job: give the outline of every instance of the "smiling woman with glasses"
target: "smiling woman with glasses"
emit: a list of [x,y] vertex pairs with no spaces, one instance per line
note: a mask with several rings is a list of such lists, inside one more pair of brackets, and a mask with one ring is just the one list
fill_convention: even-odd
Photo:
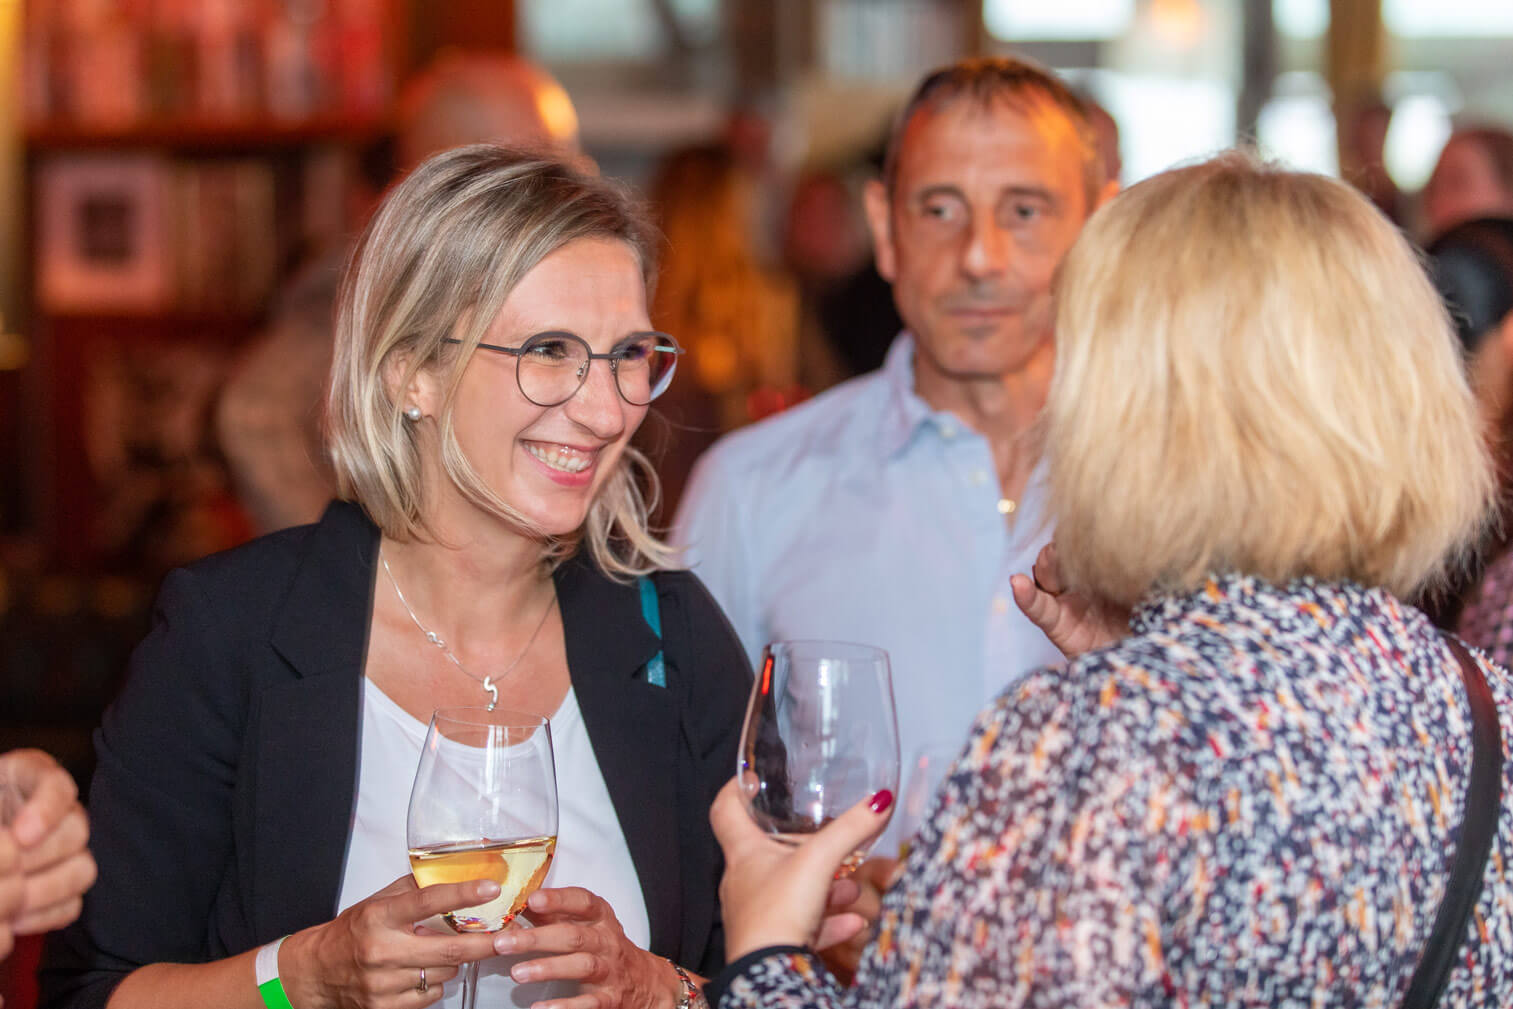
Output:
[[[342,287],[327,407],[327,441],[342,496],[317,524],[277,534],[172,574],[163,587],[157,627],[135,653],[126,692],[105,718],[91,800],[101,878],[80,924],[56,947],[48,968],[48,1005],[123,1009],[290,1004],[305,1008],[458,1004],[457,964],[482,961],[479,1005],[609,1005],[667,1009],[701,1002],[696,976],[718,968],[724,951],[717,891],[720,861],[706,812],[733,761],[749,675],[742,647],[705,589],[646,527],[650,470],[628,442],[676,371],[679,343],[651,328],[647,307],[653,243],[642,217],[617,187],[548,158],[478,145],[435,156],[391,190],[358,243]],[[433,708],[496,705],[549,718],[560,807],[556,850],[524,913],[534,928],[439,936],[435,915],[491,900],[517,864],[473,862],[451,882],[416,889],[406,841],[406,805]]]

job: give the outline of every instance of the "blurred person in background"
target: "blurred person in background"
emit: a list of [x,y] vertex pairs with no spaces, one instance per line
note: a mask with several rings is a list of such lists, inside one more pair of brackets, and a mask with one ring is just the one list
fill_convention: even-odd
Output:
[[1425,240],[1431,242],[1456,224],[1482,217],[1513,217],[1513,131],[1499,125],[1486,124],[1461,128],[1454,131],[1442,150],[1434,170],[1420,194],[1420,207]]
[[[902,754],[960,738],[981,705],[1028,670],[1061,658],[1057,648],[1011,602],[1010,575],[1028,567],[1050,536],[1044,520],[1045,475],[1035,427],[1052,374],[1051,277],[1090,213],[1113,193],[1081,102],[1053,73],[1016,59],[982,59],[948,66],[924,78],[895,124],[882,179],[867,186],[866,207],[880,269],[908,328],[895,339],[883,368],[719,442],[697,465],[675,524],[675,539],[730,618],[753,661],[767,640],[817,638],[865,642],[891,654]],[[857,878],[873,885],[892,873],[893,861],[881,857],[863,867]]]
[[882,143],[859,164],[807,172],[799,177],[792,190],[783,228],[784,261],[799,283],[804,305],[802,347],[806,381],[817,390],[878,369],[902,326],[889,284],[877,271],[867,222],[857,194],[853,194],[851,179],[860,175],[862,183],[879,175],[883,158]]
[[87,846],[88,823],[72,777],[49,754],[37,749],[17,749],[0,754],[0,961],[10,954],[16,936],[40,934],[64,926],[78,918],[83,894],[95,880],[96,866]]
[[1359,190],[1390,220],[1401,226],[1406,218],[1403,194],[1385,167],[1385,146],[1393,111],[1379,96],[1372,95],[1351,103],[1340,112],[1343,122],[1341,133],[1341,176]]
[[[1493,475],[1447,316],[1412,247],[1358,191],[1335,179],[1280,171],[1234,153],[1142,181],[1092,217],[1058,277],[1055,374],[1046,405],[1047,509],[1057,528],[1056,550],[1015,582],[1016,597],[1063,643],[1074,661],[1033,671],[983,710],[916,837],[851,991],[841,991],[805,947],[819,929],[840,860],[882,828],[892,797],[880,792],[795,848],[777,843],[752,823],[731,780],[711,813],[728,862],[722,892],[731,967],[706,989],[719,1009],[880,1006],[1016,1009],[1435,1005],[1513,1005],[1513,881],[1503,869],[1513,855],[1513,678],[1442,633],[1405,602],[1477,537],[1493,505]],[[857,927],[842,914],[826,930]]]
[[[226,384],[216,408],[216,429],[240,499],[258,533],[316,521],[335,492],[335,480],[321,450],[321,398],[331,360],[331,329],[338,282],[347,248],[324,251],[297,273],[278,295],[270,325],[247,349]],[[376,145],[365,160],[354,218],[361,223],[392,178],[394,162],[403,174],[435,152],[466,144],[484,141],[533,148],[572,159],[581,159],[576,115],[566,91],[542,68],[520,57],[447,52],[407,83],[398,101],[396,134],[391,145]]]
[[685,340],[688,367],[678,388],[657,405],[656,416],[642,438],[661,478],[668,516],[672,515],[695,458],[721,434],[781,408],[794,393],[797,375],[798,300],[789,278],[761,263],[752,234],[752,180],[728,145],[702,145],[672,152],[660,165],[649,187],[649,198],[663,233],[664,251],[652,308],[652,324]]
[[[479,1005],[675,1009],[723,955],[716,887],[721,867],[706,810],[733,765],[750,675],[743,651],[712,598],[646,527],[645,462],[627,443],[675,371],[676,341],[652,331],[646,302],[656,252],[650,226],[617,186],[535,153],[478,144],[434,155],[389,192],[358,242],[340,292],[328,402],[328,447],[340,494],[316,524],[278,532],[174,572],[163,582],[153,629],[133,654],[126,684],[95,735],[98,764],[89,795],[101,876],[77,924],[50,943],[41,979],[48,1007],[259,1009],[258,956],[299,1009],[458,1005],[457,965],[482,960]],[[496,898],[500,885],[486,879],[418,888],[408,871],[407,799],[434,708],[494,703],[551,718],[561,820],[554,860],[526,909],[536,928],[446,936],[415,928],[433,914]]]
[[[782,261],[798,288],[800,304],[799,369],[801,381],[808,390],[821,390],[877,367],[900,325],[887,284],[875,275],[866,223],[847,166],[813,167],[800,171],[792,182],[781,229]],[[876,277],[870,298],[853,297],[853,279],[865,269]],[[866,354],[876,347],[876,358],[865,364],[857,359],[856,344],[866,344]]]
[[1429,599],[1442,626],[1453,626],[1466,641],[1483,648],[1501,665],[1513,664],[1513,555],[1509,539],[1513,502],[1513,218],[1483,218],[1455,225],[1429,245],[1427,252],[1434,278],[1449,307],[1465,357],[1470,381],[1482,410],[1485,432],[1496,467],[1502,521],[1489,531],[1489,538],[1449,590]]

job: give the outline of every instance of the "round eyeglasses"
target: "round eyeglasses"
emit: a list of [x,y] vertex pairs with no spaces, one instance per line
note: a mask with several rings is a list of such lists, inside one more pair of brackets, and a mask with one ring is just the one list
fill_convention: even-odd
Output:
[[[528,401],[538,406],[553,407],[566,402],[576,394],[586,380],[593,360],[606,360],[620,395],[630,405],[645,406],[667,390],[675,371],[677,358],[684,351],[672,336],[658,332],[635,333],[621,341],[606,354],[593,353],[587,342],[575,334],[551,331],[535,334],[515,348],[479,342],[478,348],[510,355],[516,359],[517,386]],[[459,339],[447,338],[443,342],[461,344]]]

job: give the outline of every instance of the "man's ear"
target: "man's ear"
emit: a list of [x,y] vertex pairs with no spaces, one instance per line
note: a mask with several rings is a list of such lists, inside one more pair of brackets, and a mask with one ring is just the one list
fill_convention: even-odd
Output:
[[871,180],[866,183],[863,195],[864,209],[872,239],[877,272],[890,283],[895,280],[897,265],[896,250],[893,242],[890,197],[885,185],[879,180]]

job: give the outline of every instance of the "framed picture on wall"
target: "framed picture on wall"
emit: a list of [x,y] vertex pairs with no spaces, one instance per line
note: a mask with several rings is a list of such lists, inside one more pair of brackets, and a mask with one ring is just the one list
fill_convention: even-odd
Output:
[[42,309],[51,312],[101,313],[163,310],[171,298],[172,270],[166,239],[165,201],[167,197],[169,169],[166,160],[149,154],[123,155],[75,155],[46,158],[37,167],[38,218],[37,287]]

